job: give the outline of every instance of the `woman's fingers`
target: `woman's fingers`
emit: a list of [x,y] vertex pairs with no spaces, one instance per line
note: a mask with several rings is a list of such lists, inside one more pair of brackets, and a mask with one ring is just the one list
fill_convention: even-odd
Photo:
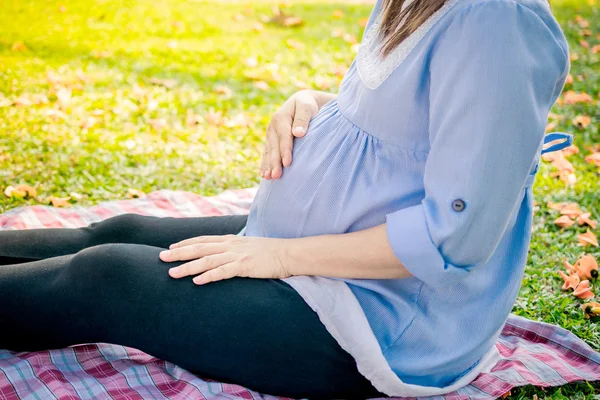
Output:
[[308,126],[311,119],[317,112],[318,107],[314,99],[310,97],[303,97],[299,96],[296,101],[295,106],[296,104],[291,133],[296,137],[300,137],[304,136],[308,129]]
[[229,234],[225,235],[206,235],[195,237],[178,242],[170,245],[169,249],[172,249],[191,245],[201,243],[220,243],[226,241],[232,237],[238,236],[233,234]]
[[211,255],[180,265],[180,266],[169,269],[169,274],[171,277],[176,279],[188,276],[201,274],[212,269],[217,268],[229,263],[233,260],[231,254],[225,253],[219,254]]
[[222,265],[220,267],[208,270],[208,271],[193,279],[193,282],[196,284],[201,285],[212,282],[228,279],[239,276],[240,270],[237,263],[231,261],[230,263]]
[[[280,116],[275,122],[275,127],[279,142],[279,147],[281,158],[277,164],[272,166],[273,169],[272,173],[272,177],[276,179],[280,177],[282,172],[280,171],[282,163],[286,168],[291,164],[293,143],[293,136],[291,132],[292,126],[292,118],[289,116]],[[276,170],[280,175],[275,174]],[[279,170],[275,168],[279,166]]]
[[277,179],[281,177],[282,173],[282,161],[280,148],[281,132],[282,126],[285,126],[284,119],[282,116],[276,116],[273,120],[273,127],[270,134],[268,131],[268,141],[270,141],[269,151],[270,171],[270,178]]
[[210,255],[221,253],[225,251],[225,246],[221,244],[195,244],[161,252],[159,256],[161,260],[165,262],[184,261],[196,259]]

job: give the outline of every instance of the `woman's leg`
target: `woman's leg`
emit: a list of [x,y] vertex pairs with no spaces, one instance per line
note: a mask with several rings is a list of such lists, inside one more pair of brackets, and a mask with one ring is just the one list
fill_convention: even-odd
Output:
[[85,248],[108,243],[123,243],[142,244],[159,247],[166,248],[171,244],[192,237],[206,235],[213,235],[236,234],[246,225],[247,215],[236,215],[190,218],[162,218],[130,214],[124,214],[101,221],[82,228],[72,229],[40,229],[5,231],[0,231],[0,265],[13,264],[38,260],[64,255],[73,254]]
[[143,245],[121,244],[106,244],[85,249],[78,253],[34,262],[0,267],[0,347],[20,351],[59,348],[79,343],[106,342],[135,347],[206,377],[240,384],[261,392],[282,396],[320,398],[366,398],[380,396],[367,380],[358,373],[353,358],[340,348],[321,323],[318,317],[292,288],[282,281],[239,278],[197,286],[188,278],[176,280],[169,277],[167,271],[174,263],[164,263],[157,258],[161,248]]

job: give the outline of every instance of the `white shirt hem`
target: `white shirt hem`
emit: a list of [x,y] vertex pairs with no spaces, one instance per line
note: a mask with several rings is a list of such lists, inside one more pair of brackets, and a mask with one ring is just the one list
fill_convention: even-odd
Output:
[[358,301],[345,282],[323,277],[301,276],[282,279],[295,289],[318,315],[321,321],[343,349],[353,356],[356,361],[358,371],[370,381],[377,390],[389,396],[399,396],[403,397],[418,396],[431,396],[449,393],[467,385],[481,372],[489,372],[501,357],[495,345],[486,353],[475,367],[452,384],[444,387],[425,386],[405,383],[393,372],[383,354],[379,344]]

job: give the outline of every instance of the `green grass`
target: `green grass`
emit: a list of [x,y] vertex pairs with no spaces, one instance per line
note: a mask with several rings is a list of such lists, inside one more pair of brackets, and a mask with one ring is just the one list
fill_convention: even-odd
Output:
[[[360,19],[367,16],[371,6],[362,4],[296,3],[283,9],[304,19],[305,25],[296,29],[265,24],[262,31],[253,28],[262,16],[272,16],[271,3],[156,0],[88,1],[80,0],[48,1],[0,0],[0,190],[9,185],[28,184],[37,187],[38,199],[0,199],[0,212],[22,205],[45,203],[50,195],[64,197],[75,191],[84,197],[76,202],[85,206],[105,200],[125,198],[129,187],[149,191],[167,188],[186,190],[209,195],[228,189],[258,185],[265,126],[280,103],[303,86],[337,91],[339,81],[338,72],[349,65],[355,55],[351,45],[336,33],[340,29],[361,39]],[[598,169],[584,162],[590,144],[600,143],[598,98],[600,87],[600,56],[581,46],[581,27],[574,21],[577,14],[589,20],[592,35],[585,38],[591,46],[600,43],[600,14],[593,5],[578,1],[553,2],[553,8],[571,43],[571,51],[580,57],[572,62],[573,84],[566,89],[588,92],[595,100],[590,104],[555,106],[554,112],[562,117],[556,129],[573,133],[582,152],[570,158],[577,170],[578,181],[572,188],[549,176],[552,166],[543,163],[534,188],[538,205],[527,271],[514,313],[534,319],[554,323],[570,329],[596,349],[600,350],[600,324],[583,319],[578,300],[560,290],[561,281],[557,274],[565,257],[573,261],[583,252],[575,236],[586,229],[575,226],[561,231],[553,223],[557,213],[546,208],[547,201],[576,201],[596,219],[600,219]],[[514,390],[511,398],[600,398],[600,385],[583,383],[545,390],[530,388]],[[70,88],[72,96],[59,112],[56,90],[62,87]],[[576,128],[570,120],[577,115],[590,115],[593,123],[585,129]],[[47,99],[47,103],[18,106],[1,105],[22,97],[32,100]],[[255,79],[267,82],[271,88],[266,92],[255,87]],[[189,114],[204,118],[196,125],[189,124]],[[169,88],[151,83],[153,79],[168,80]],[[587,247],[586,251],[600,259],[600,249]],[[343,10],[343,19],[331,17],[335,10]],[[218,86],[227,86],[232,94],[219,93]],[[96,122],[89,128],[82,127],[92,116]]]

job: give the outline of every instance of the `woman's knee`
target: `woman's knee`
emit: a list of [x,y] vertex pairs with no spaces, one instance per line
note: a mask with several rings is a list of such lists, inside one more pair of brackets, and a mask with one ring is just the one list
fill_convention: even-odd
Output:
[[93,246],[108,243],[135,243],[136,239],[137,233],[143,230],[145,220],[154,217],[149,217],[137,214],[129,213],[109,218],[105,220],[91,224],[86,228],[90,234],[90,245]]
[[158,255],[160,250],[149,246],[137,245],[117,243],[93,246],[80,251],[71,258],[69,273],[74,279],[85,279],[99,281],[107,285],[111,285],[125,281],[131,281],[135,276],[137,271],[151,260],[156,257],[156,262],[160,262]]

